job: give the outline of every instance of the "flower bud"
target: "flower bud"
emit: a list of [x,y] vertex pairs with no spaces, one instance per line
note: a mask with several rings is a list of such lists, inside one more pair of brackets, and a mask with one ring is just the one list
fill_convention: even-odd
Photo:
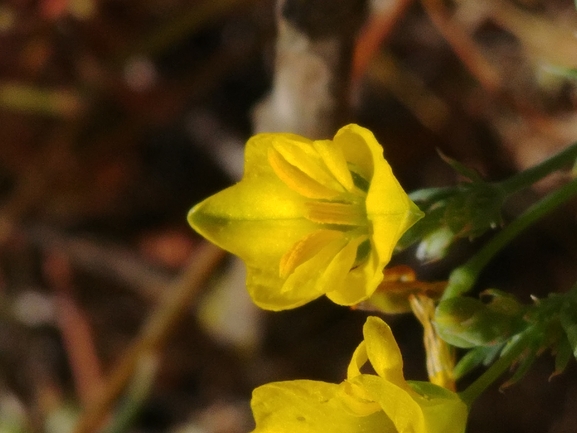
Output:
[[489,346],[503,342],[522,329],[524,322],[522,316],[523,310],[519,304],[514,305],[512,298],[508,298],[501,296],[497,296],[488,304],[484,303],[477,299],[456,297],[441,302],[436,309],[435,320],[435,325],[439,334],[445,341],[457,347],[468,348],[479,346]]

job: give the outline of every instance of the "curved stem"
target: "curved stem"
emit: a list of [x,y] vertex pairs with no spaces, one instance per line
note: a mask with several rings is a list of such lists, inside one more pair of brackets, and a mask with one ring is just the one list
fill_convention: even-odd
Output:
[[448,285],[443,296],[443,299],[454,297],[466,292],[471,289],[482,270],[499,251],[520,233],[535,222],[564,203],[573,196],[577,194],[577,178],[546,196],[533,205],[485,244],[478,252],[463,265],[455,269],[450,275]]
[[76,433],[89,433],[97,431],[116,399],[122,392],[135,371],[142,356],[159,350],[165,344],[170,332],[176,323],[187,310],[200,292],[201,288],[216,266],[224,256],[224,252],[210,244],[206,244],[196,253],[195,258],[183,272],[164,292],[164,297],[147,320],[140,334],[122,355],[113,369],[104,386],[85,408],[79,417],[72,431]]
[[562,151],[537,165],[521,172],[504,181],[496,184],[502,188],[506,195],[509,195],[528,187],[554,171],[575,162],[577,158],[577,143],[574,143]]
[[526,345],[524,336],[522,336],[512,343],[509,347],[505,349],[503,356],[501,357],[486,370],[482,375],[463,391],[459,393],[460,398],[470,407],[472,404],[479,396],[483,392],[507,370],[512,364],[522,353],[525,349]]

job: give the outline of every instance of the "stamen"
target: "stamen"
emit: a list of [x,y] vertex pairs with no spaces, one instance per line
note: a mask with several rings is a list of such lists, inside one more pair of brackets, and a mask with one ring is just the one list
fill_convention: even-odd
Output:
[[278,177],[290,188],[307,198],[322,199],[330,199],[336,197],[340,192],[326,187],[321,184],[296,167],[292,165],[274,148],[270,148],[268,154],[269,163]]
[[332,174],[347,191],[353,191],[354,183],[345,158],[341,148],[337,146],[330,140],[317,140],[313,142],[313,146],[320,156],[326,166]]
[[331,242],[343,236],[343,233],[335,230],[318,230],[302,238],[298,241],[285,253],[281,259],[279,269],[279,275],[281,278],[285,278],[293,272],[296,267],[310,259],[314,256],[324,247]]
[[333,175],[317,151],[312,146],[296,142],[287,142],[278,140],[273,144],[273,148],[285,159],[287,163],[295,167],[315,181],[328,188],[340,192],[346,191]]
[[367,217],[363,204],[349,203],[329,202],[315,201],[304,203],[308,211],[306,218],[314,222],[322,224],[354,226],[360,226],[367,225]]

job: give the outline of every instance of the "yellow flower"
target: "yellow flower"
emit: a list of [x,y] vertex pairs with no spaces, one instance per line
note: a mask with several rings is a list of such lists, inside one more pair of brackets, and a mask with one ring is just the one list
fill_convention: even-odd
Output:
[[410,200],[397,181],[382,154],[382,149],[370,131],[352,123],[340,129],[332,140],[311,140],[289,133],[265,133],[254,136],[247,143],[245,155],[245,172],[241,182],[208,198],[190,211],[188,221],[194,229],[209,240],[243,259],[247,266],[247,287],[254,302],[264,309],[279,310],[297,307],[325,294],[334,302],[343,305],[353,305],[369,297],[383,278],[383,268],[389,262],[394,248],[401,235],[423,215]]
[[[348,369],[348,379],[339,384],[305,380],[271,383],[255,389],[251,404],[256,423],[255,433],[464,433],[468,412],[467,407],[456,393],[428,382],[404,381],[401,353],[387,324],[377,317],[368,317],[363,330],[365,339],[355,351]],[[376,374],[362,374],[359,369],[369,360]]]

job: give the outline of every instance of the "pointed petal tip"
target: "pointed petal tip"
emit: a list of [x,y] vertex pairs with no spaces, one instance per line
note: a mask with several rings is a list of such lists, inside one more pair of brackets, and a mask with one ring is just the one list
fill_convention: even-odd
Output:
[[406,227],[403,233],[424,217],[425,213],[413,202],[409,198],[409,207],[407,211]]
[[354,133],[358,135],[365,136],[369,136],[374,137],[373,133],[370,130],[355,123],[351,123],[342,127],[337,131],[336,135],[337,135],[344,132],[349,132]]
[[192,207],[189,211],[187,215],[187,221],[192,228],[196,231],[198,231],[197,228],[197,222],[199,211],[200,205],[203,203],[199,203]]
[[204,236],[204,232],[206,231],[206,227],[209,222],[209,216],[202,210],[205,206],[206,200],[205,200],[193,206],[189,211],[187,215],[187,221],[192,228],[198,233]]

